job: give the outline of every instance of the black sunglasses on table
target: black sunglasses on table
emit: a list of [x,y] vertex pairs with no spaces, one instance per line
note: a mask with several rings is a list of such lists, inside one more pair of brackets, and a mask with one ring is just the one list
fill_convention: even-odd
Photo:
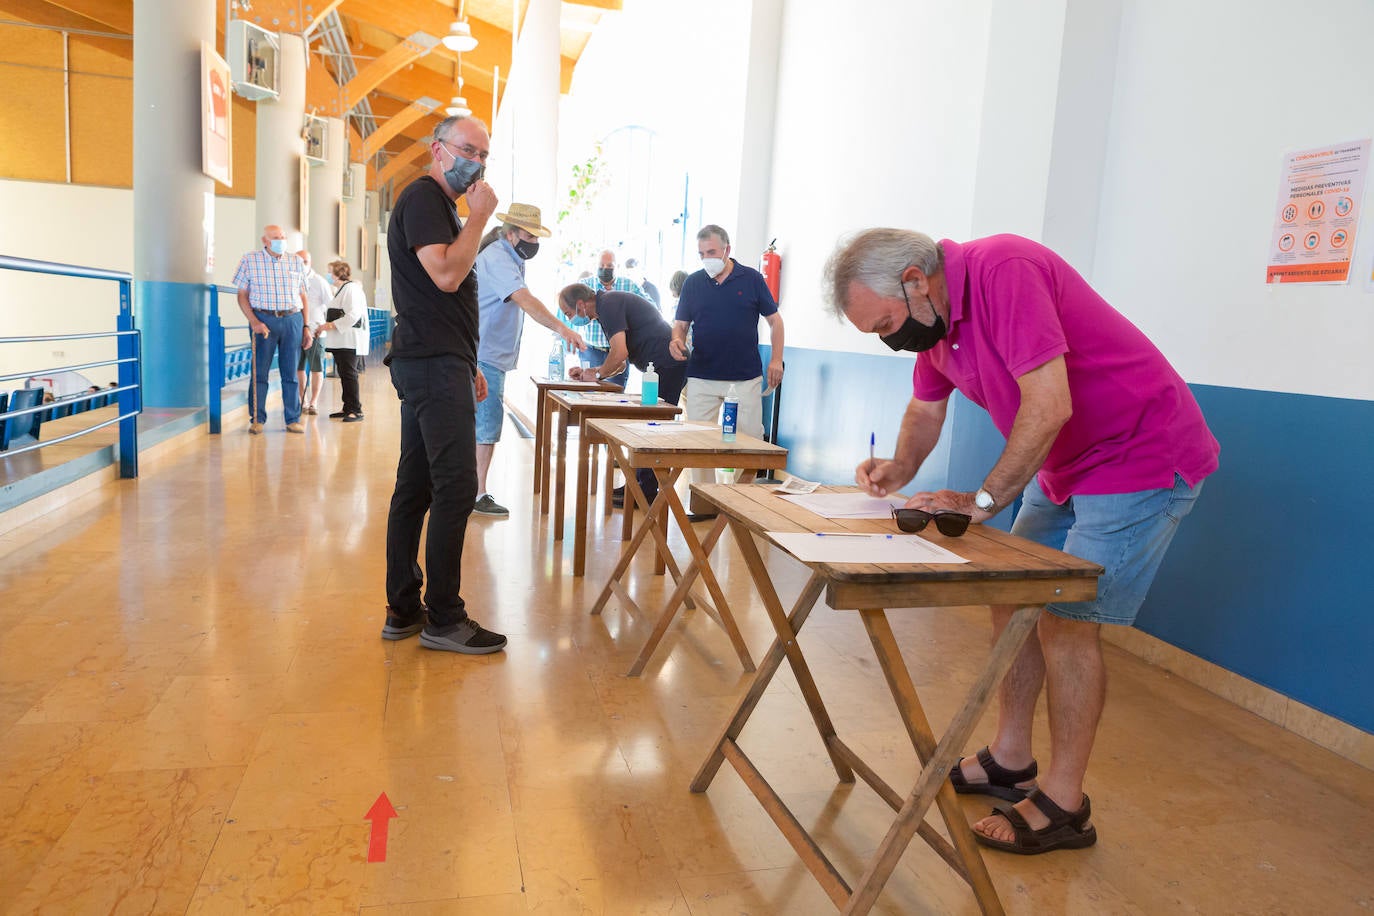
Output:
[[922,531],[933,521],[937,529],[941,534],[951,537],[961,537],[967,530],[972,520],[970,515],[952,510],[943,509],[930,512],[924,510],[908,508],[899,509],[894,507],[891,511],[899,529],[904,532],[915,533]]

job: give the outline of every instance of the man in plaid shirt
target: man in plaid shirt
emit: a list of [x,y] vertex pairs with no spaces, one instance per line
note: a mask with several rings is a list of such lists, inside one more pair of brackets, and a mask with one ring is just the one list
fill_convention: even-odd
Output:
[[260,434],[266,421],[265,401],[268,389],[268,375],[274,352],[277,356],[286,431],[302,434],[300,393],[296,370],[301,350],[311,347],[312,335],[305,322],[307,304],[306,285],[308,269],[300,258],[285,249],[285,233],[280,226],[267,225],[262,238],[263,247],[243,254],[234,276],[239,307],[248,321],[253,340],[255,362],[253,399],[250,404],[250,434]]

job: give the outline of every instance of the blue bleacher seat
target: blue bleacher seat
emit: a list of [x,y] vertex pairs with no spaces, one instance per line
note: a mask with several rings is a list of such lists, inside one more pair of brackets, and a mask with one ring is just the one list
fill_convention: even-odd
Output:
[[[26,444],[37,440],[38,428],[40,423],[37,414],[27,414],[19,417],[10,417],[0,422],[0,450],[7,450],[12,443]],[[10,396],[8,410],[20,410],[38,406],[42,402],[43,388],[14,390]]]

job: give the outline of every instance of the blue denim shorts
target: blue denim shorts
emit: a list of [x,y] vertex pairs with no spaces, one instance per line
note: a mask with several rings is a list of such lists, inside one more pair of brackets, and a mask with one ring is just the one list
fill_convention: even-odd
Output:
[[1176,474],[1174,487],[1119,494],[1074,496],[1061,506],[1050,501],[1034,477],[1023,494],[1023,504],[1012,526],[1012,533],[1105,567],[1099,580],[1097,597],[1094,601],[1051,604],[1046,609],[1060,617],[1078,621],[1124,625],[1132,625],[1182,518],[1191,511],[1203,482],[1191,487]]
[[481,444],[494,444],[500,441],[504,420],[504,407],[503,403],[505,372],[488,363],[479,361],[478,367],[486,379],[488,387],[487,397],[476,405],[476,443]]

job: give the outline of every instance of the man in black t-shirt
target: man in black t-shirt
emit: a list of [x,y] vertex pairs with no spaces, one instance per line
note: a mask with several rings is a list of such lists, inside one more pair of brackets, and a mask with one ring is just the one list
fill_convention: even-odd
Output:
[[[659,398],[677,405],[686,381],[686,361],[676,359],[670,351],[671,329],[652,302],[633,293],[590,289],[580,282],[564,287],[559,296],[559,306],[574,327],[592,321],[598,321],[609,343],[609,348],[605,361],[600,366],[570,369],[569,375],[575,379],[599,380],[617,375],[627,361],[643,373],[651,362],[659,379]],[[640,469],[636,476],[647,498],[652,501],[658,493],[658,484],[652,470]]]
[[[470,654],[488,654],[505,648],[506,637],[482,628],[468,616],[460,591],[461,564],[466,525],[476,500],[475,407],[486,395],[486,382],[476,365],[478,334],[477,280],[473,268],[484,227],[498,205],[494,191],[481,179],[491,143],[486,129],[478,119],[453,117],[442,121],[435,130],[428,173],[405,188],[395,203],[387,232],[396,323],[387,363],[400,400],[401,438],[396,485],[389,510],[387,536],[387,620],[381,636],[395,641],[419,633],[424,647]],[[425,556],[426,588],[418,561],[419,541],[427,512],[429,516]],[[458,217],[455,202],[461,195],[467,198],[469,217],[465,225]]]

